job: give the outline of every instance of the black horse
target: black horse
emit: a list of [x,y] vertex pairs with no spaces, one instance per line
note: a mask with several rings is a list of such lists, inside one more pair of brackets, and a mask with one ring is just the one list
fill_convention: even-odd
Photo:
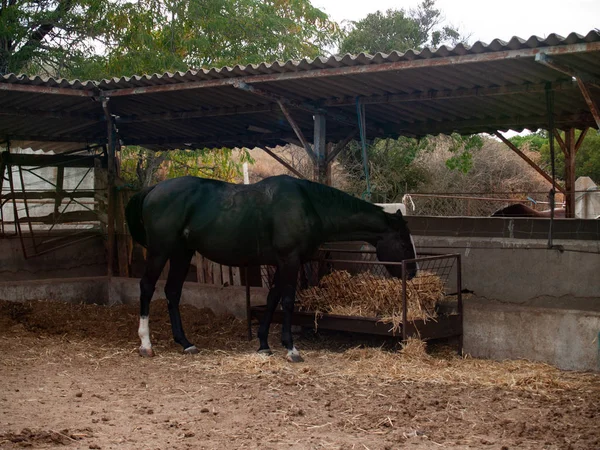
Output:
[[[139,335],[142,342],[139,351],[142,356],[153,356],[148,327],[149,305],[158,279],[166,263],[171,263],[165,290],[174,339],[188,353],[196,353],[198,349],[187,340],[182,328],[179,305],[183,284],[195,251],[215,262],[229,266],[274,265],[276,269],[273,285],[268,294],[267,311],[259,327],[260,352],[269,353],[268,335],[273,313],[281,299],[284,313],[282,340],[291,361],[303,360],[292,343],[291,324],[299,266],[311,257],[322,243],[329,241],[367,241],[376,247],[380,261],[396,262],[416,257],[413,241],[402,215],[385,213],[382,208],[327,186],[286,176],[275,176],[252,185],[240,185],[194,177],[184,177],[167,180],[133,195],[126,208],[126,218],[133,239],[147,248],[147,266],[140,283],[141,295]],[[401,266],[389,265],[390,275],[401,277]],[[407,277],[414,277],[417,270],[416,263],[409,263]]]

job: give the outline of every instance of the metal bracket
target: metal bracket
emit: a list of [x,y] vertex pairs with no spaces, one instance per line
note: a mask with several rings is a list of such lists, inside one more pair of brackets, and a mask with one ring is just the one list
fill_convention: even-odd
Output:
[[588,86],[594,86],[600,88],[600,82],[596,79],[588,74],[578,71],[571,67],[562,63],[558,62],[553,58],[544,53],[538,53],[535,57],[535,61],[564,74],[572,77],[576,79],[578,86],[599,129],[600,129],[600,109],[592,97]]

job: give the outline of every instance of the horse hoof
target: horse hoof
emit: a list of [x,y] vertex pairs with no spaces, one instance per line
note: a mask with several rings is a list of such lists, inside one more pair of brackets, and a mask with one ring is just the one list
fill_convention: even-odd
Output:
[[304,362],[304,359],[299,355],[301,354],[293,353],[287,355],[287,360],[292,363],[297,363]]
[[260,355],[268,356],[272,356],[273,354],[273,353],[270,349],[266,348],[268,349],[260,349],[256,352]]
[[152,348],[148,348],[140,347],[139,350],[139,355],[143,357],[154,357],[155,355],[155,354]]
[[184,348],[184,353],[187,354],[198,354],[199,352],[199,350],[193,345],[189,347],[185,349]]

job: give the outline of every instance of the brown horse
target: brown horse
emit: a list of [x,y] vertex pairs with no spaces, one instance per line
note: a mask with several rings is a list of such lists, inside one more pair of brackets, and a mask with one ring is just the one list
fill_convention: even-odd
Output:
[[[526,205],[519,203],[513,204],[496,211],[490,217],[538,217],[549,218],[551,215],[551,210],[538,211]],[[565,208],[554,208],[554,218],[565,218]]]

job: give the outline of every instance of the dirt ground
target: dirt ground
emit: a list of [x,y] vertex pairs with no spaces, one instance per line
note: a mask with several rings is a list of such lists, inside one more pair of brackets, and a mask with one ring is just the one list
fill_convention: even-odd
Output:
[[256,354],[257,341],[247,342],[245,324],[230,317],[216,317],[209,311],[186,306],[182,310],[187,335],[202,351],[197,355],[183,355],[172,341],[165,301],[152,303],[150,326],[157,357],[145,360],[137,355],[137,308],[129,306],[109,307],[48,302],[28,304],[0,302],[0,448],[145,449],[231,448],[292,449],[466,449],[600,449],[600,374],[559,371],[551,366],[523,361],[495,362],[459,357],[446,345],[429,346],[428,353],[400,351],[376,341],[364,342],[354,336],[306,333],[295,340],[307,362],[294,365],[286,362],[279,341],[279,328],[274,329],[270,340],[276,355],[267,358]]

